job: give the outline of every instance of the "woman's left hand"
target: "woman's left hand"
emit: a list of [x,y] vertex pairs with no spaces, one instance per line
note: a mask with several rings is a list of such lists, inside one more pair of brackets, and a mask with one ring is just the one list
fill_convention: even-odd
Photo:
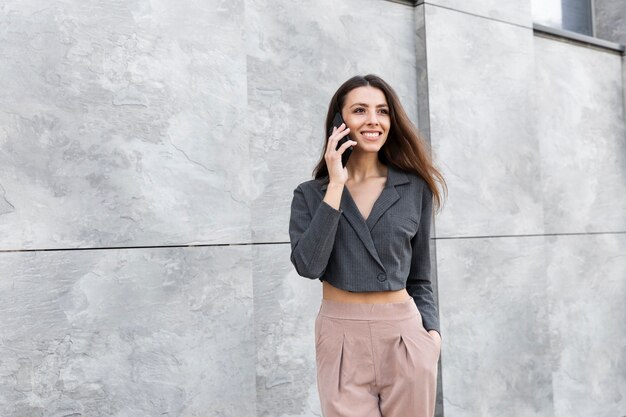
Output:
[[433,339],[436,340],[437,343],[440,348],[441,346],[441,342],[442,342],[440,334],[435,330],[429,330],[428,332]]

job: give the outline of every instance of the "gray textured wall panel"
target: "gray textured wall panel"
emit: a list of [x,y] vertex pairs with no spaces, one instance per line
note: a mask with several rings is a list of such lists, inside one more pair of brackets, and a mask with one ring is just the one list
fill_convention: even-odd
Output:
[[622,0],[593,0],[594,11],[595,15],[594,17],[595,35],[599,38],[626,45],[626,3]]
[[437,222],[437,237],[456,236],[482,236],[539,233],[543,232],[543,219],[541,196],[539,149],[533,123],[533,31],[513,25],[427,5],[425,11],[428,66],[428,85],[431,139],[434,155],[448,181],[450,197],[446,204],[445,213]]
[[626,234],[600,234],[594,235],[546,236],[547,269],[549,305],[552,384],[554,392],[554,417],[609,417],[626,415],[626,306],[624,302],[626,298]]
[[[429,121],[434,154],[444,170],[451,196],[436,224],[438,284],[443,343],[442,359],[445,415],[482,416],[623,415],[624,334],[623,277],[626,264],[622,235],[579,236],[574,243],[565,237],[543,238],[544,233],[624,232],[626,159],[620,58],[613,53],[552,39],[536,38],[530,29],[426,5],[424,11],[428,89]],[[600,278],[590,278],[576,253],[598,244],[599,248],[582,257],[606,273],[607,283],[599,284]],[[538,233],[539,237],[496,237]],[[588,294],[598,294],[599,302]]]
[[626,232],[626,151],[621,64],[621,57],[616,54],[559,41],[537,37],[535,41],[536,81],[537,95],[535,121],[541,151],[540,155],[543,193],[545,231],[549,233],[580,232]]
[[440,315],[442,319],[442,354],[445,415],[458,417],[483,416],[551,417],[553,413],[547,286],[544,237],[503,237],[499,238],[444,240],[437,240]]
[[424,4],[415,7],[415,38],[416,74],[418,94],[417,98],[418,106],[418,127],[425,140],[430,143],[431,139],[431,126],[429,82],[428,48],[427,45],[427,33],[426,12]]
[[435,158],[450,186],[450,200],[436,222],[432,270],[438,274],[443,338],[442,371],[446,416],[540,416],[593,415],[602,403],[601,417],[625,414],[624,321],[624,239],[618,234],[545,237],[496,237],[501,234],[624,232],[626,207],[623,86],[626,68],[614,54],[532,36],[529,2],[466,2],[439,0],[414,7],[380,0],[360,0],[304,2],[246,0],[185,3],[140,0],[60,1],[0,1],[0,251],[0,414],[4,417],[64,416],[79,413],[86,416],[319,416],[312,328],[321,298],[321,284],[299,277],[289,262],[289,244],[203,248],[6,252],[13,249],[288,241],[287,226],[293,187],[308,178],[324,144],[323,120],[330,96],[342,81],[357,73],[377,72],[396,88],[411,117],[431,139]]
[[[621,44],[626,46],[626,2],[622,0],[594,0],[593,3],[595,16],[594,20],[595,34],[598,38],[607,40]],[[626,55],[622,55],[622,87],[624,107],[624,116],[626,119]]]
[[318,281],[300,277],[289,261],[290,245],[258,245],[254,251],[254,308],[257,355],[256,377],[257,385],[257,416],[262,417],[297,416],[302,417],[321,416],[317,387],[315,362],[314,323],[320,306],[322,297],[322,284]]
[[252,256],[250,247],[210,248],[66,251],[0,254],[0,270],[6,271],[0,281],[1,344],[0,349],[0,415],[7,417],[63,416],[71,415],[96,416],[153,416],[164,415],[197,417],[220,416],[255,416],[255,352],[252,309]]
[[487,0],[475,1],[453,0],[427,0],[426,4],[438,7],[450,9],[460,12],[474,15],[500,21],[507,22],[528,27],[532,27],[531,4],[530,0],[521,1],[513,0]]
[[[286,240],[289,205],[297,184],[311,178],[311,171],[321,155],[325,139],[324,122],[328,104],[333,93],[346,80],[356,74],[376,73],[385,79],[396,89],[412,120],[417,124],[417,99],[414,27],[414,9],[409,6],[376,0],[324,1],[300,3],[296,6],[290,0],[270,1],[253,0],[246,2],[246,36],[248,47],[248,104],[249,114],[248,127],[252,161],[254,198],[252,207],[253,241]],[[376,22],[376,31],[367,30],[370,22]]]
[[243,32],[243,1],[217,2],[201,7],[193,3],[105,1],[95,2],[68,1],[52,3],[35,1],[4,3],[0,12],[2,65],[0,69],[0,196],[0,245],[1,249],[166,244],[201,242],[242,242],[250,239],[248,138],[237,125],[246,113],[246,71]]

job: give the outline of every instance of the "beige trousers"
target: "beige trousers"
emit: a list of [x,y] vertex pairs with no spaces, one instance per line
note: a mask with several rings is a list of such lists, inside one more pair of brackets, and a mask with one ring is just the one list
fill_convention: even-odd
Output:
[[437,343],[423,327],[421,316],[412,297],[403,302],[378,304],[339,302],[323,299],[315,323],[317,383],[323,417],[434,417],[437,381],[437,368],[440,351]]

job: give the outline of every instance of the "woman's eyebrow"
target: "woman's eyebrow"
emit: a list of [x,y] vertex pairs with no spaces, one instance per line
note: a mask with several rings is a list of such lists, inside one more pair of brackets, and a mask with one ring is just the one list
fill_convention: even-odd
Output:
[[[354,103],[354,104],[349,107],[352,107],[357,106],[368,107],[368,105],[364,103]],[[388,107],[388,105],[386,104],[380,104],[375,107],[379,108],[384,107]]]

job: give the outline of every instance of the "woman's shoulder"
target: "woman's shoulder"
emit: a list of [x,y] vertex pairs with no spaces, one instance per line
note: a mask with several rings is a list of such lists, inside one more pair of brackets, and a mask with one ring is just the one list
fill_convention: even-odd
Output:
[[318,194],[322,193],[327,183],[323,178],[317,179],[313,178],[315,179],[310,179],[302,182],[297,185],[294,191],[299,190],[305,194],[312,194],[310,193]]
[[416,172],[411,170],[407,170],[394,167],[391,168],[394,169],[399,172],[400,172],[405,175],[411,184],[414,185],[422,187],[427,186],[427,183],[423,177]]

